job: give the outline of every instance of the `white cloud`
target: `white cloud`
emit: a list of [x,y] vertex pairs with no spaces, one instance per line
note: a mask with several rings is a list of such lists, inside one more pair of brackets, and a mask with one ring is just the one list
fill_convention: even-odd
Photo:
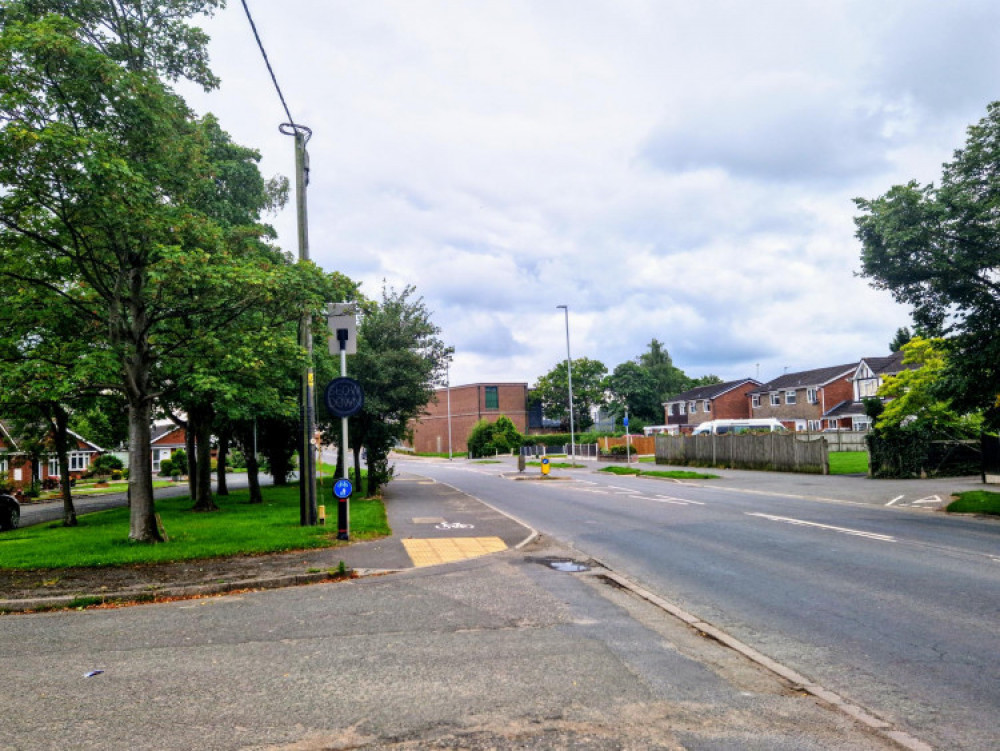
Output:
[[[906,311],[856,277],[859,249],[853,235],[853,196],[874,196],[909,178],[932,182],[994,93],[1000,12],[987,2],[938,3],[931,0],[706,2],[485,0],[481,3],[302,0],[256,1],[249,3],[294,116],[313,129],[309,202],[311,254],[320,264],[363,281],[366,293],[377,297],[383,279],[396,286],[414,283],[456,351],[452,381],[532,381],[566,355],[562,304],[569,304],[572,354],[600,359],[610,368],[641,353],[653,337],[664,342],[678,365],[694,376],[712,372],[726,378],[816,367],[883,353],[896,328],[907,323]],[[264,174],[292,172],[292,141],[276,131],[285,119],[238,3],[207,24],[222,89],[207,96],[183,89],[197,109],[216,111],[236,140],[262,149]],[[296,248],[293,206],[274,220],[286,249]]]

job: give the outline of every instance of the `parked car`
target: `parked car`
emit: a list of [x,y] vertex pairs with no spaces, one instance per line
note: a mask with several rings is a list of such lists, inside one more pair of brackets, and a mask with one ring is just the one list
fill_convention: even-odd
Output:
[[692,435],[700,435],[711,434],[722,435],[727,433],[768,432],[788,432],[786,427],[775,418],[752,418],[750,419],[720,419],[701,423],[693,430]]
[[17,529],[20,518],[20,504],[12,496],[6,495],[0,495],[0,531]]

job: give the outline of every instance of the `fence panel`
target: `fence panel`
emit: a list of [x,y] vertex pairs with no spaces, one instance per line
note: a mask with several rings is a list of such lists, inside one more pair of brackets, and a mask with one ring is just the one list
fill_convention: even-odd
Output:
[[828,445],[824,437],[805,440],[793,434],[768,433],[760,435],[735,434],[715,435],[680,436],[659,435],[655,437],[655,451],[656,463],[684,466],[709,466],[825,474],[829,474]]

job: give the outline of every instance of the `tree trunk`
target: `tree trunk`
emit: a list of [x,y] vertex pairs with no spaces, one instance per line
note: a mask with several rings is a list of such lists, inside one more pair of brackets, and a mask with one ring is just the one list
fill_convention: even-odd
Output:
[[130,526],[129,539],[136,542],[161,542],[162,538],[159,532],[156,519],[152,482],[151,440],[150,419],[151,414],[149,402],[143,397],[129,394],[129,474]]
[[240,422],[234,430],[234,436],[246,459],[248,484],[249,488],[249,503],[254,504],[262,503],[262,497],[259,479],[259,464],[257,456],[254,450],[255,446],[254,435],[254,426],[252,422],[248,423]]
[[193,413],[189,412],[187,422],[182,424],[185,429],[185,450],[187,462],[187,470],[189,493],[190,499],[196,503],[199,501],[197,480],[198,474],[198,460],[196,444],[196,429],[197,417]]
[[377,463],[376,452],[369,447],[367,454],[368,458],[368,472],[367,476],[368,480],[368,497],[375,497],[379,489],[379,483],[378,472],[376,471]]
[[66,412],[61,406],[55,405],[52,411],[52,424],[60,474],[60,486],[63,503],[63,527],[74,527],[78,524],[71,491],[68,452],[69,437],[68,428],[68,416]]
[[216,496],[229,496],[226,477],[227,461],[230,443],[231,430],[227,427],[220,432],[219,438],[216,480]]
[[197,492],[197,497],[192,510],[197,511],[215,511],[219,509],[214,501],[211,490],[211,429],[212,423],[207,410],[199,413],[196,421],[189,413],[189,424],[194,424],[197,432],[195,437],[197,457],[197,476],[196,480]]

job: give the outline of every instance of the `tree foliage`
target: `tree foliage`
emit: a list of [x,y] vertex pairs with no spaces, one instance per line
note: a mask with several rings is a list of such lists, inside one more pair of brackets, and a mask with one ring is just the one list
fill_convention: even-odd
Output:
[[612,415],[616,417],[623,417],[626,407],[630,417],[649,423],[661,422],[663,415],[663,409],[656,378],[650,370],[631,360],[617,366],[606,381],[606,388],[610,395],[609,408]]
[[490,421],[484,418],[478,421],[471,430],[467,440],[468,449],[473,457],[479,457],[492,456],[498,453],[506,454],[518,448],[522,445],[523,438],[511,419],[504,415],[500,415],[495,421]]
[[[607,367],[599,361],[584,357],[572,360],[572,371],[574,426],[577,431],[584,431],[593,424],[592,409],[605,404],[604,378],[607,373]],[[533,391],[532,398],[540,402],[545,416],[561,422],[564,430],[569,430],[569,380],[566,360],[562,360],[546,374],[539,377]]]
[[1000,213],[1000,103],[991,103],[983,120],[969,128],[965,147],[955,151],[952,161],[944,165],[940,187],[912,182],[895,186],[878,199],[855,199],[861,214],[854,219],[861,244],[862,273],[875,288],[889,291],[898,302],[912,306],[914,319],[920,332],[948,336],[947,378],[959,411],[984,410],[993,426],[1000,424]]

